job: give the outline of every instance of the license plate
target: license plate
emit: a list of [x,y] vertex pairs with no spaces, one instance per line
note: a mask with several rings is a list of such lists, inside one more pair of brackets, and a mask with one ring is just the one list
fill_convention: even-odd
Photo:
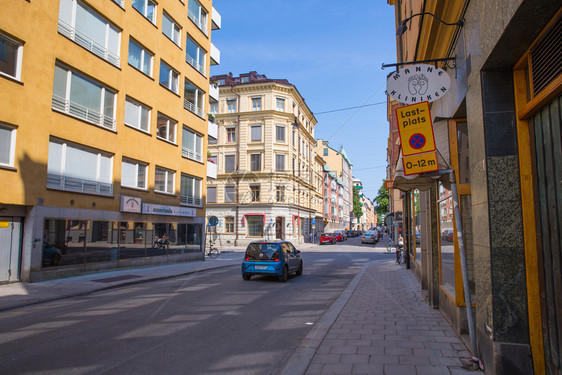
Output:
[[261,265],[257,265],[253,267],[257,270],[265,270],[269,267]]

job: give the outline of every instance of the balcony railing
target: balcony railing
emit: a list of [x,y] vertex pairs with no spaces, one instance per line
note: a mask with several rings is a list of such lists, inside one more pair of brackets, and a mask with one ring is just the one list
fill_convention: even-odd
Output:
[[112,0],[116,3],[122,8],[124,8],[124,6],[125,0]]
[[96,111],[61,97],[57,95],[53,94],[52,99],[52,109],[58,111],[62,112],[77,118],[84,120],[101,127],[114,131],[116,130],[116,120],[113,118],[102,114]]
[[108,183],[104,183],[65,176],[52,174],[47,174],[47,188],[52,189],[59,190],[105,196],[113,197],[113,185]]
[[193,196],[180,194],[180,204],[183,205],[188,205],[192,206],[201,207],[202,205],[202,199],[200,198],[196,198]]
[[184,99],[184,108],[197,115],[202,118],[204,118],[205,114],[204,110],[188,100],[189,99]]
[[193,67],[197,70],[203,75],[206,76],[206,71],[205,66],[202,65],[196,62],[194,58],[187,54],[186,55],[186,61]]
[[203,155],[200,153],[194,151],[187,148],[183,148],[182,146],[182,156],[200,162],[204,161],[203,160]]
[[[203,23],[203,21],[199,16],[188,10],[188,18],[195,23],[198,28],[207,36],[208,36],[207,27],[207,25]],[[206,22],[206,17],[205,20]]]
[[91,52],[107,61],[116,66],[119,67],[120,63],[120,56],[113,53],[103,46],[92,40],[91,38],[77,30],[63,21],[59,19],[58,24],[58,32],[70,39]]

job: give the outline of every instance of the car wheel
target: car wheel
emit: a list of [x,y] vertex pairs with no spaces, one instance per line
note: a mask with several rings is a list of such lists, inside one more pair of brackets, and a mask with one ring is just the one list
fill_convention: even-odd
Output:
[[279,281],[284,282],[286,282],[288,279],[288,268],[286,265],[283,269],[283,271],[282,275],[279,276]]
[[61,257],[60,255],[55,253],[56,254],[53,254],[51,261],[51,266],[56,266],[60,265],[61,261]]
[[303,265],[302,261],[301,261],[298,268],[296,272],[297,277],[298,276],[302,275],[303,271]]
[[246,273],[242,275],[243,279],[246,280],[250,280],[252,276],[251,275],[251,274]]

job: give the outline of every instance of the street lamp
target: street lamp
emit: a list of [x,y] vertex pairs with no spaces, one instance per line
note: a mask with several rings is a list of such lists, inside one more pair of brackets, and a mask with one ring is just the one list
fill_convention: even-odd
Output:
[[407,22],[411,20],[414,17],[422,15],[429,15],[433,17],[439,21],[440,22],[447,26],[463,26],[464,21],[460,20],[454,23],[448,23],[444,21],[437,16],[431,13],[427,12],[421,12],[423,13],[418,13],[406,18],[402,20],[396,32],[396,36],[400,36],[405,33],[408,29]]

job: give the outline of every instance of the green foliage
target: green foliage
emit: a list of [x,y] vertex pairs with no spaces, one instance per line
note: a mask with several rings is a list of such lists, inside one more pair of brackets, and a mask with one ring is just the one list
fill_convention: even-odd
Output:
[[358,191],[359,190],[354,188],[353,191],[353,215],[356,219],[357,218],[361,217],[363,214],[362,208],[361,207],[362,205],[360,201],[360,196]]
[[379,188],[377,198],[376,196],[374,200],[375,206],[375,210],[378,215],[384,215],[388,213],[389,201],[389,195],[388,191],[385,187],[384,184],[384,180],[383,183],[381,187]]

